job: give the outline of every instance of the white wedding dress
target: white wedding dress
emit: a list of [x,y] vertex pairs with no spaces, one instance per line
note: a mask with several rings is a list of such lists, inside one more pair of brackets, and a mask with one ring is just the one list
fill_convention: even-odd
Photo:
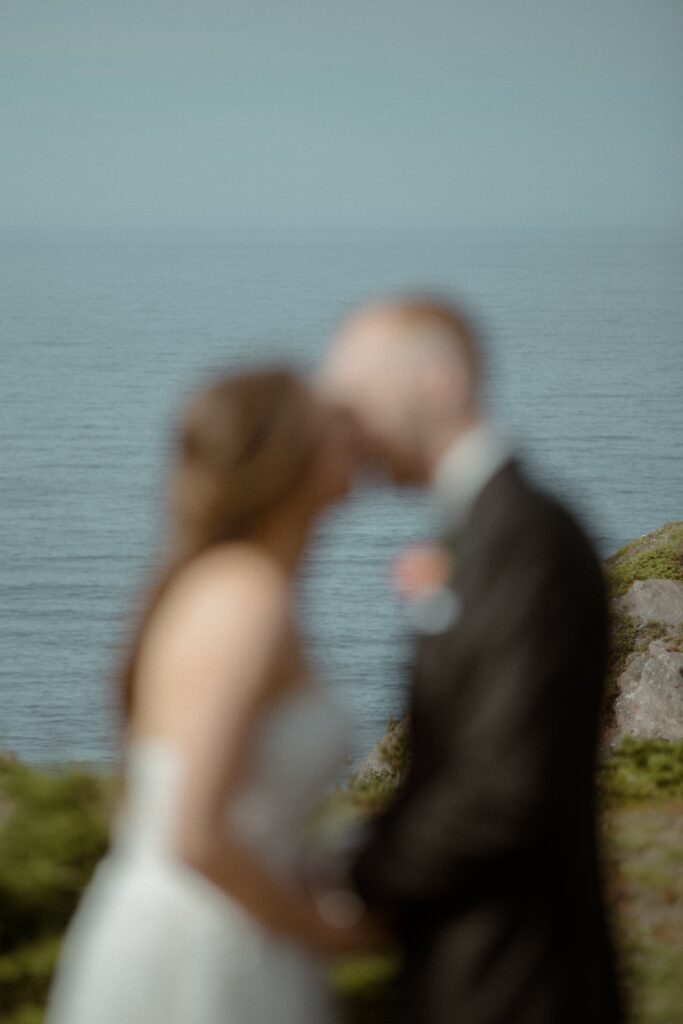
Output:
[[[321,962],[303,946],[263,929],[239,904],[174,856],[170,837],[183,759],[165,741],[145,740],[130,750],[126,802],[117,820],[112,849],[99,866],[68,931],[50,999],[47,1024],[328,1024],[335,1019]],[[267,710],[257,726],[243,783],[226,813],[231,825],[273,870],[294,879],[301,864],[307,821],[326,784],[332,780],[344,759],[348,726],[327,691],[318,687],[292,691]]]

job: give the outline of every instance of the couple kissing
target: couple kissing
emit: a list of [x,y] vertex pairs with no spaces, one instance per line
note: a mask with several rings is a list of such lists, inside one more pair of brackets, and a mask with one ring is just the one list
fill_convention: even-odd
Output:
[[[475,329],[456,308],[426,299],[404,299],[361,308],[342,325],[312,386],[285,369],[222,377],[192,395],[180,421],[169,485],[169,553],[138,622],[119,681],[124,722],[125,795],[115,820],[110,851],[100,864],[70,926],[51,995],[47,1024],[332,1024],[338,1019],[324,971],[329,957],[398,945],[403,958],[390,1019],[408,1024],[612,1024],[623,1019],[602,892],[596,824],[595,767],[607,651],[607,602],[600,564],[587,536],[567,509],[528,478],[517,456],[488,421],[481,394],[482,350]],[[343,762],[347,738],[344,710],[319,679],[299,629],[292,585],[313,527],[324,510],[348,494],[357,465],[377,466],[395,484],[431,488],[444,530],[432,552],[402,566],[403,583],[420,591],[409,700],[410,765],[394,801],[370,821],[346,873],[313,886],[303,872],[308,819]]]

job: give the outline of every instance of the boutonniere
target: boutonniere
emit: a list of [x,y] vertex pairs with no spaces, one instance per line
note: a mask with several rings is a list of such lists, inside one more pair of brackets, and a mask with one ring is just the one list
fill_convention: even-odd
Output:
[[450,585],[452,572],[451,554],[447,548],[437,544],[423,544],[408,549],[394,563],[392,577],[394,590],[406,604],[410,621],[419,632],[432,635],[443,632],[455,623],[460,611],[460,599]]
[[414,601],[429,591],[447,584],[450,576],[451,568],[450,554],[447,548],[437,544],[421,544],[413,546],[398,556],[393,566],[392,577],[393,587],[398,596],[407,601]]

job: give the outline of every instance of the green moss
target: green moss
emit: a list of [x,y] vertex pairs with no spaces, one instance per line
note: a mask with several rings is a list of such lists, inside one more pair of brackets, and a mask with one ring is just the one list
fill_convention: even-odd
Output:
[[609,805],[613,806],[640,801],[683,797],[683,742],[673,743],[662,740],[638,740],[627,737],[612,753],[600,770],[600,785],[604,798]]
[[112,792],[112,783],[81,771],[58,773],[43,772],[0,760],[0,1019],[15,1024],[37,1024],[50,980],[61,934],[95,865],[106,848],[108,818]]
[[612,596],[620,596],[625,594],[635,580],[666,579],[681,581],[682,577],[680,555],[666,546],[651,551],[642,553],[626,559],[612,567],[608,574]]
[[44,1011],[42,1005],[34,1004],[23,1004],[10,1012],[2,1018],[4,1024],[42,1024],[44,1017]]
[[649,535],[639,539],[624,547],[607,560],[606,568],[609,587],[613,596],[621,596],[626,593],[635,580],[660,579],[670,579],[683,582],[683,523],[672,523]]
[[90,876],[94,864],[104,851],[107,840],[108,803],[111,787],[96,777],[82,772],[59,774],[36,771],[21,765],[0,765],[0,783],[6,817],[0,833],[0,901],[2,925],[0,929],[0,953],[48,933],[59,932],[69,918],[79,894]]
[[634,977],[632,986],[634,1015],[637,1024],[680,1024],[683,1004],[683,955],[680,948],[665,943],[653,943],[635,950],[632,959]]
[[396,783],[390,776],[379,775],[364,779],[353,778],[349,783],[349,787],[344,797],[356,806],[360,812],[369,813],[382,808],[396,795]]
[[4,1015],[26,1006],[38,1007],[44,1002],[49,984],[55,965],[60,942],[60,936],[53,935],[19,947],[0,956],[0,1012]]
[[657,799],[621,806],[607,815],[612,886],[621,942],[625,988],[633,1009],[632,1018],[635,1024],[672,1024],[680,1020],[680,1009],[683,1004],[683,877],[680,866],[683,855],[683,803],[679,800]]
[[337,994],[342,1015],[347,1024],[389,1024],[394,1018],[392,1011],[393,986],[400,964],[398,956],[389,954],[348,958],[336,965],[332,972],[331,979],[333,987]]

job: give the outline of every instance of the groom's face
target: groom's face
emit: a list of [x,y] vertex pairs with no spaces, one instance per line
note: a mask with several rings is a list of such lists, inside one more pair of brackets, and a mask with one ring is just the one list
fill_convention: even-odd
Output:
[[366,416],[362,407],[356,402],[354,408],[349,409],[349,416],[355,421],[355,450],[357,454],[357,462],[368,471],[387,477],[396,485],[411,484],[415,482],[415,469],[390,419],[380,420],[376,404],[372,409],[372,417]]
[[355,444],[359,459],[370,469],[378,469],[397,484],[412,484],[422,482],[414,414],[414,396],[411,392],[411,382],[396,366],[387,348],[391,341],[376,330],[359,330],[340,338],[320,376],[320,387],[329,402],[346,412],[354,426]]

